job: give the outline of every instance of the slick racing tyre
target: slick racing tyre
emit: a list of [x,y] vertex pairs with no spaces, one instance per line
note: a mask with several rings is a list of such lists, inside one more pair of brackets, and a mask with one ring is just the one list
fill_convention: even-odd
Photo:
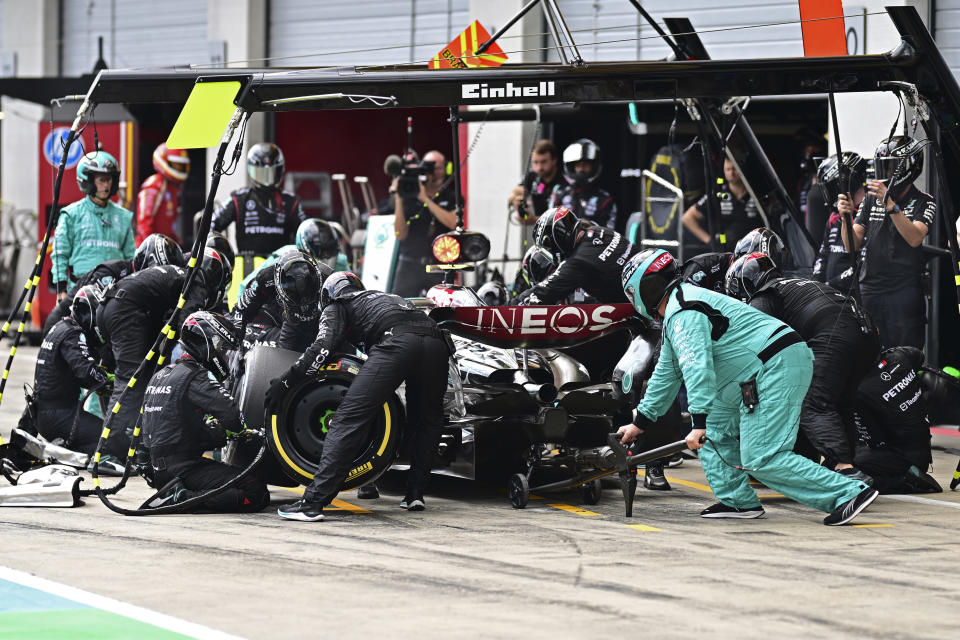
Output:
[[[269,447],[283,472],[291,479],[302,484],[307,484],[311,481],[320,461],[327,432],[339,406],[359,368],[359,361],[346,357],[332,363],[319,377],[312,377],[291,389],[277,413],[266,415],[267,439]],[[388,469],[394,461],[401,438],[403,416],[400,401],[394,394],[381,408],[372,424],[368,435],[359,453],[354,459],[342,488],[348,490],[374,481]]]

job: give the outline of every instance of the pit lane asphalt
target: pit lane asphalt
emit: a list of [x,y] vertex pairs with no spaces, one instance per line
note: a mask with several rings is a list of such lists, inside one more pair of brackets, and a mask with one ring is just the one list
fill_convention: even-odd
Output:
[[[130,518],[111,513],[94,496],[78,509],[0,509],[1,564],[246,638],[356,637],[425,638],[443,637],[526,638],[582,637],[615,634],[677,638],[699,635],[750,638],[787,637],[954,638],[960,617],[959,493],[946,492],[913,500],[882,496],[850,527],[824,527],[821,513],[759,489],[768,517],[742,521],[707,521],[696,514],[713,501],[697,461],[688,461],[680,468],[667,470],[675,490],[663,493],[639,489],[632,519],[624,518],[619,490],[606,487],[599,505],[582,505],[577,491],[544,495],[522,510],[512,509],[502,488],[437,476],[426,496],[426,512],[408,513],[398,508],[403,476],[388,476],[379,500],[361,501],[350,491],[322,523],[280,521],[275,506],[297,497],[290,489],[272,488],[274,508],[253,515],[188,515]],[[22,410],[21,383],[32,375],[36,348],[24,348],[18,353],[0,411],[0,433],[6,438]],[[934,476],[946,487],[957,462],[956,455],[934,451]],[[116,498],[119,504],[136,507],[151,491],[137,478]],[[936,434],[934,445],[958,448],[960,439]]]

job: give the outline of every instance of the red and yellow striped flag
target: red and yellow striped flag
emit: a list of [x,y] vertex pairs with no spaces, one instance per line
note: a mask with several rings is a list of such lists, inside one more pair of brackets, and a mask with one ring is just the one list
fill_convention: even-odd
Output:
[[431,69],[480,68],[499,67],[507,61],[507,56],[496,42],[482,55],[473,55],[479,46],[490,38],[489,32],[476,20],[455,38],[431,60],[428,66]]

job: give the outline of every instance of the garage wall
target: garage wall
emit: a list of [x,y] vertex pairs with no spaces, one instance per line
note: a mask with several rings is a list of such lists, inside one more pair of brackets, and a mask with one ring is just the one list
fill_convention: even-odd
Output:
[[[709,0],[644,0],[641,5],[659,23],[665,17],[689,17],[713,59],[759,57],[803,56],[800,24],[780,25],[709,32],[704,30],[800,20],[797,0],[745,0],[735,3],[720,3]],[[627,0],[559,0],[558,3],[584,60],[653,60],[663,58],[670,53],[667,47]],[[548,54],[551,61],[560,61],[555,49]],[[619,26],[626,28],[607,29]]]
[[180,65],[207,62],[210,58],[207,33],[207,0],[163,0],[162,5],[152,0],[62,0],[62,38],[61,75],[74,76],[91,72],[98,56],[97,43],[99,35],[104,37],[104,59],[110,68],[127,68]]
[[[383,64],[429,60],[444,45],[468,26],[469,0],[354,0],[350,2],[318,2],[314,0],[283,0],[270,3],[268,42],[268,57],[298,56],[292,59],[271,61],[272,66]],[[340,52],[395,46],[389,50],[351,53]],[[334,55],[301,57],[315,51]]]
[[944,58],[953,71],[955,76],[960,78],[960,0],[938,0],[935,4],[935,16],[934,21],[935,39]]

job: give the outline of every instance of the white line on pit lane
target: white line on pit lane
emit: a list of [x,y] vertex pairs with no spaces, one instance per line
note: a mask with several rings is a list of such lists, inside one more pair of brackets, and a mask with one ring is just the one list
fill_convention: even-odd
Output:
[[958,503],[942,500],[937,500],[910,495],[885,495],[883,499],[890,499],[908,502],[912,502],[939,506],[956,509],[960,509],[960,503]]
[[129,618],[190,637],[217,640],[244,640],[239,637],[131,604],[42,578],[22,571],[0,566],[0,579],[42,591],[98,609]]

